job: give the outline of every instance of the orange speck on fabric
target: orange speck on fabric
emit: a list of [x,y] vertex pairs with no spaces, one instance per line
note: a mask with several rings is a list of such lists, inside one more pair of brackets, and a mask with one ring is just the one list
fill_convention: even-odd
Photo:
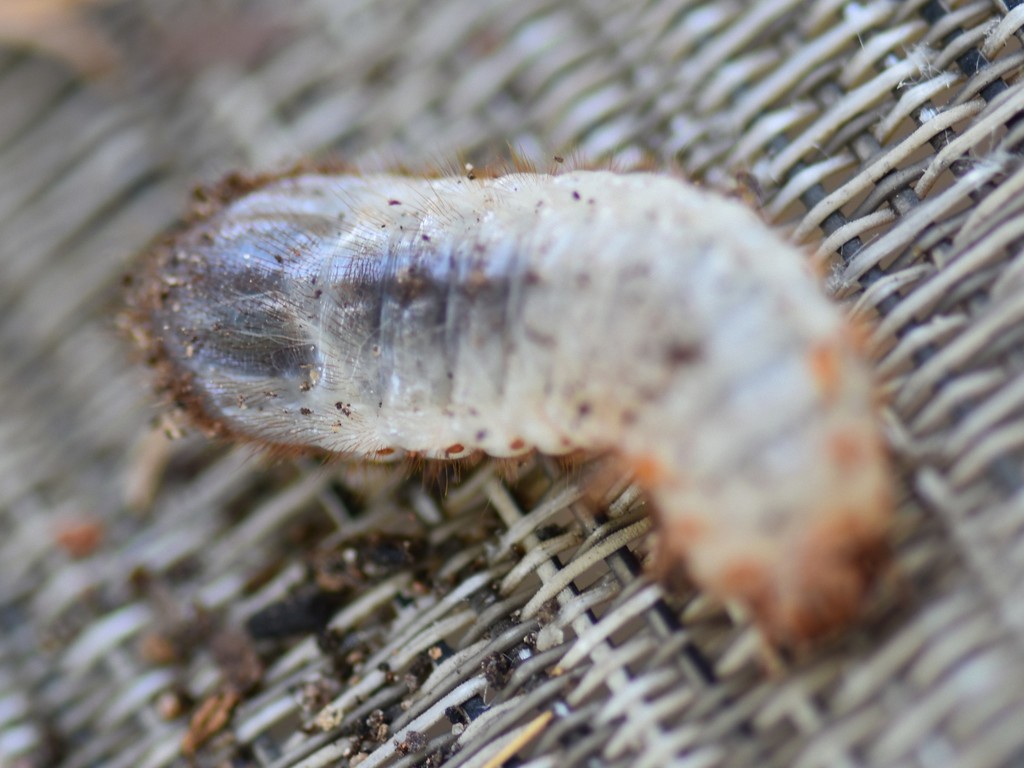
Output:
[[100,521],[90,518],[82,518],[62,522],[58,527],[55,534],[56,543],[71,556],[75,558],[83,558],[92,554],[99,546],[103,538],[104,528]]

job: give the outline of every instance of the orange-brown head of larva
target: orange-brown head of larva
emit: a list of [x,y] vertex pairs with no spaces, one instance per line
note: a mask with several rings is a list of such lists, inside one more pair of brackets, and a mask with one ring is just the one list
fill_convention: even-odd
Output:
[[[769,642],[784,647],[798,648],[846,629],[862,615],[874,582],[888,560],[887,529],[887,506],[884,514],[863,516],[858,510],[823,510],[821,523],[813,526],[790,547],[747,545],[743,549],[709,539],[705,550],[691,550],[685,562],[694,581],[721,600],[742,605]],[[663,531],[659,563],[669,566],[680,561],[672,525]]]
[[889,460],[871,410],[862,403],[860,407],[840,407],[822,412],[813,429],[802,431],[799,447],[789,446],[800,460],[775,474],[750,472],[708,479],[679,472],[674,466],[634,457],[631,463],[638,481],[647,489],[657,510],[660,530],[659,569],[667,576],[682,565],[696,584],[721,600],[743,605],[770,641],[781,646],[799,647],[848,627],[862,614],[872,587],[886,560],[888,531],[893,507]]
[[828,519],[810,532],[789,564],[775,564],[784,571],[768,579],[729,585],[740,590],[735,596],[746,602],[760,628],[772,642],[783,646],[798,647],[848,628],[864,611],[868,594],[889,555],[884,526],[865,525],[858,514],[852,511],[848,515],[828,513]]
[[[847,628],[862,614],[875,581],[884,568],[889,555],[887,536],[893,507],[889,460],[871,424],[850,425],[830,436],[832,455],[821,458],[832,493],[819,495],[802,515],[795,515],[787,533],[764,548],[753,543],[747,551],[723,551],[719,568],[693,574],[721,598],[742,601],[770,641],[782,646],[799,647]],[[696,556],[695,565],[700,569],[702,557]]]
[[893,476],[890,458],[881,435],[870,374],[851,344],[843,338],[812,347],[808,362],[819,400],[817,415],[808,420],[803,431],[803,466],[796,485],[789,483],[789,516],[765,564],[767,580],[760,583],[745,582],[736,594],[726,589],[725,596],[744,598],[765,634],[779,645],[799,646],[849,627],[863,612],[873,585],[889,555],[887,538],[893,511]]

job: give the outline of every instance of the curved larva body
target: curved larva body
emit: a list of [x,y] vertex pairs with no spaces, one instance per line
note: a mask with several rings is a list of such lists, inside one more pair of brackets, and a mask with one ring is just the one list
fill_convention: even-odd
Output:
[[823,297],[799,254],[740,205],[663,175],[579,172],[556,176],[516,174],[489,179],[306,175],[269,181],[200,219],[152,256],[138,294],[148,323],[146,338],[178,399],[217,432],[276,445],[371,456],[402,452],[452,459],[478,450],[507,457],[535,449],[554,455],[578,449],[615,451],[633,468],[659,513],[664,557],[685,561],[694,579],[720,596],[744,601],[776,640],[800,640],[840,626],[857,612],[870,576],[866,557],[881,547],[890,507],[888,472],[873,412],[872,384],[839,311]]

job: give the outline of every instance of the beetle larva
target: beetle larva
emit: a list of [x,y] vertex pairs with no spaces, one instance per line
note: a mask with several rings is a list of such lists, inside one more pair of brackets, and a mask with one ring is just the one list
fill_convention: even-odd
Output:
[[891,513],[890,475],[873,404],[873,383],[840,310],[825,298],[798,250],[784,242],[743,206],[671,177],[644,173],[572,172],[554,176],[519,173],[484,179],[302,173],[236,187],[149,254],[133,294],[139,333],[176,400],[211,432],[272,446],[371,457],[409,453],[451,460],[478,451],[504,458],[534,449],[554,455],[581,449],[613,452],[634,472],[658,513],[662,562],[683,563],[697,583],[721,598],[741,601],[775,642],[798,643],[845,626],[860,610]]

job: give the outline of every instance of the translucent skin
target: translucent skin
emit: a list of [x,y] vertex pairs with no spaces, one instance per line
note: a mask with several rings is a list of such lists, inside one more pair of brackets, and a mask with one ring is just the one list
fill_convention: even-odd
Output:
[[840,311],[823,297],[800,252],[780,239],[743,206],[665,175],[577,172],[562,175],[516,174],[486,179],[309,174],[273,180],[204,215],[150,255],[135,295],[140,335],[177,400],[212,432],[273,446],[372,457],[412,453],[444,460],[477,452],[509,457],[534,449],[554,455],[580,449],[615,452],[632,468],[658,512],[662,566],[683,562],[694,580],[722,598],[744,602],[771,639],[797,643],[843,627],[859,612],[883,545],[891,508],[889,472],[874,413],[872,380]]

